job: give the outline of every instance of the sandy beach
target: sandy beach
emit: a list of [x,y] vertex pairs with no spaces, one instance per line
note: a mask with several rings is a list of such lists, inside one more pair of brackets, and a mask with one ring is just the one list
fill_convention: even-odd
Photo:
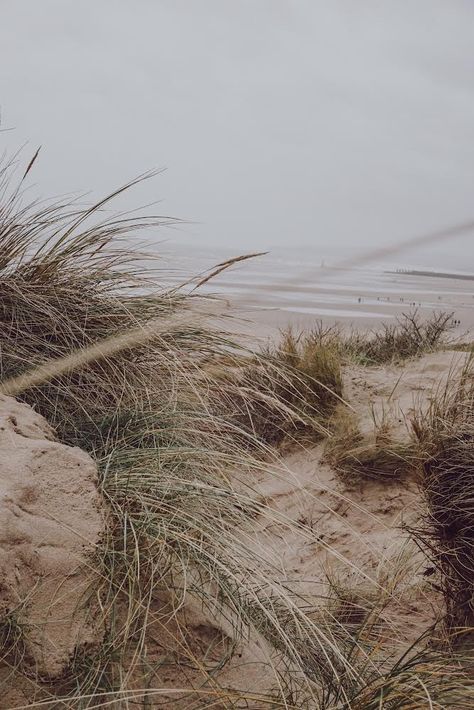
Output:
[[[290,325],[297,330],[311,329],[318,320],[327,325],[337,324],[347,330],[371,330],[416,310],[422,318],[428,317],[435,311],[451,313],[454,321],[453,336],[460,339],[467,338],[474,327],[474,275],[451,268],[447,276],[438,276],[437,260],[422,273],[397,272],[397,262],[346,268],[330,264],[309,251],[294,258],[287,258],[280,253],[271,253],[233,266],[205,284],[198,292],[217,298],[218,308],[239,319],[239,331],[265,338],[276,337],[280,329]],[[181,270],[166,275],[165,285],[185,282],[194,269],[202,274],[235,252],[193,248],[185,251],[185,258],[178,259],[173,251],[164,257],[171,266],[177,261]],[[187,259],[190,265],[186,272]]]

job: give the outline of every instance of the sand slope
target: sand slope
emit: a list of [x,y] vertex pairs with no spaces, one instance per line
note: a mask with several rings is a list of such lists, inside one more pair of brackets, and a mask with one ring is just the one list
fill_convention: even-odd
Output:
[[[257,496],[275,512],[275,521],[253,519],[242,533],[247,544],[255,544],[258,554],[272,566],[276,579],[311,603],[324,605],[335,586],[356,592],[362,601],[377,596],[384,598],[378,626],[380,653],[387,649],[395,656],[424,633],[442,614],[442,599],[425,572],[428,562],[411,541],[403,523],[413,523],[422,512],[417,484],[408,477],[401,480],[365,480],[344,482],[325,460],[324,441],[313,446],[296,446],[256,474],[251,484]],[[0,571],[4,579],[0,594],[1,613],[18,608],[26,621],[28,650],[43,674],[58,674],[75,646],[96,641],[99,635],[84,594],[90,580],[87,553],[98,540],[103,526],[94,465],[86,453],[55,443],[49,427],[29,408],[5,397],[0,399]],[[398,441],[408,438],[410,418],[415,408],[426,407],[435,393],[457,377],[467,357],[463,354],[447,352],[428,355],[400,366],[370,367],[348,366],[344,372],[345,396],[364,435],[370,438],[375,421],[385,418]],[[276,684],[267,644],[253,635],[244,643],[238,643],[234,657],[218,676],[219,685],[258,693],[268,691]],[[195,602],[180,611],[182,627],[186,628],[188,655],[206,658],[205,666],[218,661],[221,651],[232,646],[230,625],[203,611]],[[153,622],[160,617],[161,600],[157,597],[150,610],[147,663],[167,657],[188,657],[171,632],[168,639],[161,624]],[[199,686],[205,679],[205,672],[189,671],[185,662],[182,670],[170,664],[162,678],[153,679],[157,687]],[[185,708],[190,698],[167,694],[149,699],[150,707]],[[14,695],[1,708],[25,704],[25,696]],[[284,524],[284,519],[300,524],[300,531]],[[135,685],[142,688],[142,679],[138,673]]]
[[[424,511],[416,482],[409,477],[402,480],[359,480],[344,482],[326,462],[323,442],[316,445],[297,448],[283,455],[278,463],[259,475],[255,488],[261,499],[283,517],[309,527],[316,539],[307,539],[292,528],[263,521],[255,539],[260,554],[279,570],[279,576],[286,586],[316,605],[325,605],[336,584],[342,592],[352,591],[362,602],[379,597],[384,610],[380,613],[380,649],[386,648],[395,654],[402,653],[440,618],[443,612],[442,599],[426,572],[429,562],[412,541],[404,526],[415,522]],[[414,411],[428,406],[433,396],[458,377],[467,357],[464,353],[440,352],[410,361],[402,366],[365,367],[349,366],[344,373],[345,396],[365,436],[373,435],[374,422],[384,417],[398,441],[408,440],[411,417]],[[235,668],[230,667],[223,675],[223,683],[245,688]],[[263,665],[260,658],[261,690],[271,686],[271,669]]]
[[[275,511],[275,520],[254,520],[243,533],[247,545],[253,543],[260,557],[272,566],[277,579],[311,604],[324,606],[338,584],[342,593],[349,591],[363,604],[379,598],[378,642],[381,655],[391,659],[400,655],[442,617],[443,609],[442,597],[426,574],[429,562],[412,541],[403,525],[414,523],[423,512],[417,483],[408,476],[402,480],[366,480],[344,482],[325,461],[324,450],[325,442],[311,446],[299,446],[281,456],[279,461],[261,470],[252,484],[257,496]],[[398,441],[409,437],[410,418],[415,409],[426,407],[433,396],[458,376],[467,357],[463,353],[441,352],[410,361],[402,366],[365,367],[349,366],[344,371],[345,395],[366,437],[372,436],[374,423],[384,417]],[[265,693],[275,687],[275,677],[268,645],[251,634],[248,644],[238,644],[238,652],[218,676],[218,683],[228,688]],[[199,630],[200,639],[217,632],[218,622],[194,605],[188,611],[188,626]],[[306,527],[312,532],[309,536],[284,523],[285,519]],[[164,707],[181,707],[176,698]],[[230,633],[229,625],[222,620],[223,633]]]

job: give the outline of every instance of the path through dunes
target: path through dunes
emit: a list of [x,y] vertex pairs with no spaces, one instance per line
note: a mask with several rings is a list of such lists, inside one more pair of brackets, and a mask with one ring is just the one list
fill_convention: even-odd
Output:
[[[323,607],[340,594],[340,599],[352,599],[354,615],[366,613],[374,604],[378,605],[377,633],[380,649],[388,656],[403,652],[441,618],[443,611],[442,597],[431,580],[429,562],[411,539],[404,526],[413,524],[424,511],[416,481],[409,475],[398,480],[366,479],[343,481],[325,459],[325,441],[310,447],[299,446],[282,456],[276,464],[258,475],[254,487],[263,502],[275,510],[275,522],[263,521],[254,541],[261,555],[271,563],[287,586],[303,603]],[[345,394],[365,438],[373,437],[374,423],[384,417],[397,441],[408,441],[410,434],[410,419],[414,411],[428,407],[432,398],[459,377],[467,357],[464,353],[438,352],[410,361],[400,366],[369,367],[348,366],[344,371]],[[284,525],[285,518],[310,529],[318,538],[302,540],[301,532]],[[223,674],[222,681],[240,685],[233,661]],[[262,683],[271,685],[271,670],[261,674]],[[264,670],[265,664],[260,657],[260,667]]]

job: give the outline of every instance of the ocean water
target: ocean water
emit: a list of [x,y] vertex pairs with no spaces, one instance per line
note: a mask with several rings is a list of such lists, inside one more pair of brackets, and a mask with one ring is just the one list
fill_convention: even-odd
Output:
[[[469,329],[474,322],[474,274],[460,268],[460,255],[451,251],[447,254],[439,250],[413,256],[409,259],[394,258],[365,264],[361,264],[361,253],[347,250],[276,249],[270,253],[235,264],[216,276],[201,287],[203,293],[220,296],[240,306],[259,311],[278,311],[289,319],[294,315],[326,320],[376,321],[393,319],[402,313],[416,309],[423,313],[438,310],[453,312],[453,316]],[[197,274],[205,275],[218,264],[239,254],[240,250],[190,247],[169,249],[164,258],[171,270],[166,276],[167,283],[180,283]],[[402,273],[400,269],[423,270],[433,275]],[[451,273],[451,278],[435,276],[435,272]],[[460,274],[472,276],[472,280],[459,278]],[[351,266],[351,259],[358,265]]]

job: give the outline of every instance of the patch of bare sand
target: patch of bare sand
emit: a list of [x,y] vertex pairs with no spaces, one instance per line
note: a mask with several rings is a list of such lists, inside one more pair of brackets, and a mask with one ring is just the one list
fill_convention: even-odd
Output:
[[205,612],[197,600],[188,599],[186,605],[176,611],[171,620],[168,615],[164,619],[163,610],[169,605],[169,599],[160,595],[154,599],[147,613],[146,653],[140,658],[130,659],[131,677],[130,690],[149,687],[150,691],[140,698],[144,705],[172,710],[190,710],[204,707],[207,703],[217,710],[223,710],[233,706],[230,699],[234,691],[250,698],[248,707],[261,707],[253,704],[253,698],[269,691],[275,686],[276,678],[270,662],[271,654],[264,641],[254,637],[235,642],[231,624],[228,619],[220,618]]
[[375,423],[380,424],[384,419],[388,421],[391,430],[404,439],[410,426],[410,419],[415,411],[426,408],[432,399],[443,392],[447,386],[455,385],[469,356],[465,352],[443,351],[425,355],[421,358],[412,360],[403,365],[389,365],[374,367],[368,367],[352,365],[345,372],[344,390],[346,399],[355,410],[362,430],[369,430]]
[[[393,651],[405,649],[438,620],[442,612],[442,599],[426,575],[427,560],[411,541],[404,524],[413,524],[421,514],[419,493],[415,481],[409,479],[389,481],[363,480],[346,485],[324,460],[324,443],[297,449],[284,456],[278,464],[260,472],[254,487],[261,499],[276,512],[276,516],[310,529],[317,539],[305,538],[301,531],[277,522],[262,521],[257,538],[258,549],[279,571],[281,580],[303,598],[315,600],[316,604],[325,604],[335,584],[346,590],[358,590],[369,598],[378,595],[386,601],[381,618],[385,628],[382,642]],[[458,377],[466,360],[466,354],[442,352],[411,361],[401,366],[373,367],[347,367],[344,374],[346,398],[366,432],[383,416],[400,441],[409,437],[409,420],[416,408],[427,407],[433,396]]]

